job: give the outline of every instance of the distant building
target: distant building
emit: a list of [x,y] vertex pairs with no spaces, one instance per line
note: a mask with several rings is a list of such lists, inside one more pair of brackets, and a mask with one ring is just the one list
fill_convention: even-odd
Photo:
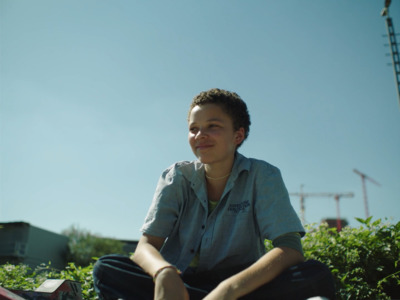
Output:
[[[10,223],[0,223],[0,264],[10,263],[15,265],[20,264],[25,264],[33,269],[42,263],[47,264],[51,261],[51,267],[59,270],[64,269],[67,264],[67,255],[69,250],[68,245],[69,239],[67,236],[59,234],[33,226],[25,222],[12,222]],[[119,240],[123,243],[123,253],[130,256],[136,249],[138,241]]]
[[33,268],[43,263],[47,264],[51,261],[51,266],[56,269],[63,269],[67,263],[66,259],[68,248],[68,237],[36,227],[24,222],[13,222],[11,223],[0,223],[0,264],[10,263],[13,264],[26,264]]
[[348,221],[345,219],[340,219],[341,226],[339,228],[338,224],[338,220],[337,219],[333,219],[327,218],[329,219],[324,219],[320,222],[323,223],[327,223],[330,228],[338,228],[338,231],[341,231],[341,229],[348,225]]

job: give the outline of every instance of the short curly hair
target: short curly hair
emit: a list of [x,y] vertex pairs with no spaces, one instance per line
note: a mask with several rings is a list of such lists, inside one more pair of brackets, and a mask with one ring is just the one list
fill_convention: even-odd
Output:
[[239,148],[245,139],[246,140],[249,134],[251,122],[249,113],[246,104],[237,93],[228,91],[222,89],[214,88],[209,90],[202,92],[193,98],[190,107],[188,114],[188,121],[191,112],[194,107],[208,104],[215,104],[221,107],[221,109],[231,117],[233,122],[233,127],[235,131],[241,129],[239,128],[244,128],[245,134],[244,138],[241,144],[238,145]]

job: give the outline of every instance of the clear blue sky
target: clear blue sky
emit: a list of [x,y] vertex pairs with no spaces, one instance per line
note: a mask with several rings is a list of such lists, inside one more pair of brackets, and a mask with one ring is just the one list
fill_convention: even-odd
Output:
[[[289,192],[299,192],[302,184],[304,192],[354,193],[356,197],[340,200],[340,214],[354,226],[360,225],[354,217],[365,217],[361,180],[352,170],[357,169],[379,182],[381,187],[367,181],[369,212],[375,218],[388,218],[392,222],[400,221],[400,112],[390,57],[384,55],[388,53],[385,20],[380,14],[384,1],[373,0],[335,1],[209,1],[174,1],[34,0],[0,0],[0,82],[1,86],[0,121],[0,222],[25,221],[35,226],[58,232],[73,225],[107,237],[139,239],[141,225],[151,201],[158,178],[164,169],[177,161],[195,159],[187,143],[187,110],[192,97],[201,91],[214,87],[236,91],[247,103],[252,117],[250,136],[240,151],[246,156],[263,159],[280,168]],[[308,223],[318,222],[324,218],[337,218],[334,198],[307,198],[305,216]],[[390,12],[396,31],[400,34],[400,0],[393,0]],[[300,212],[299,198],[291,197],[293,207]]]

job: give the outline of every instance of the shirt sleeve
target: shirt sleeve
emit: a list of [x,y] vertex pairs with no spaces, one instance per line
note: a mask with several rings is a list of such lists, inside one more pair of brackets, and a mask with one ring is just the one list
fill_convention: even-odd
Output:
[[294,210],[290,202],[289,195],[284,183],[279,169],[269,164],[265,164],[260,166],[256,171],[255,188],[256,188],[255,211],[257,221],[262,237],[267,239],[272,240],[284,234],[291,232],[298,232],[302,237],[305,234],[304,229],[297,214]]
[[291,232],[293,233],[288,233],[278,237],[273,240],[272,243],[274,247],[286,247],[297,250],[299,252],[304,255],[301,242],[301,238],[300,234],[296,232]]
[[182,196],[183,185],[180,181],[184,180],[182,175],[175,165],[164,171],[159,179],[152,203],[145,218],[144,224],[141,228],[141,232],[151,235],[166,238],[171,234],[178,219],[183,197]]

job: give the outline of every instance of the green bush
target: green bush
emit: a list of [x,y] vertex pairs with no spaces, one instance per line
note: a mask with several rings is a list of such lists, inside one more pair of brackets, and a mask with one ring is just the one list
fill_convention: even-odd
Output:
[[62,279],[80,282],[82,290],[83,299],[96,299],[96,295],[94,289],[92,277],[93,263],[91,263],[85,267],[76,266],[75,264],[69,263],[65,270],[59,271],[51,268],[51,264],[39,266],[34,270],[25,265],[18,265],[6,264],[0,266],[0,286],[8,289],[19,290],[34,290],[42,284],[47,279]]
[[86,230],[81,229],[71,226],[70,228],[61,232],[69,238],[68,246],[69,250],[67,261],[72,262],[79,266],[85,266],[89,265],[92,261],[92,257],[100,257],[104,255],[112,253],[119,254],[126,254],[123,250],[123,243],[118,240],[108,238],[104,238],[93,234]]
[[365,220],[357,219],[362,225],[358,228],[345,227],[339,234],[335,228],[330,228],[325,224],[318,227],[309,226],[307,229],[308,233],[303,240],[303,248],[306,259],[316,259],[328,265],[335,279],[338,299],[400,299],[400,222],[394,225],[382,223],[381,219],[371,223],[371,217]]
[[5,264],[0,266],[0,286],[11,289],[26,290],[31,290],[39,286],[47,277],[43,274],[39,275],[38,273],[32,273],[30,268],[26,265],[19,265]]
[[[400,222],[396,224],[386,224],[379,220],[372,222],[369,217],[367,220],[357,219],[362,225],[358,228],[345,227],[341,232],[337,232],[335,228],[330,228],[325,224],[319,226],[313,225],[307,226],[308,233],[303,240],[303,246],[306,259],[316,259],[326,264],[330,269],[336,282],[337,294],[338,299],[400,299]],[[96,299],[93,287],[92,275],[93,263],[85,267],[78,266],[71,262],[64,271],[53,271],[50,265],[39,267],[32,272],[27,266],[21,265],[16,266],[8,264],[0,266],[0,286],[11,289],[19,289],[32,290],[39,286],[46,278],[75,280],[81,283],[84,297],[86,299]],[[268,241],[266,245],[268,250],[271,246]]]

